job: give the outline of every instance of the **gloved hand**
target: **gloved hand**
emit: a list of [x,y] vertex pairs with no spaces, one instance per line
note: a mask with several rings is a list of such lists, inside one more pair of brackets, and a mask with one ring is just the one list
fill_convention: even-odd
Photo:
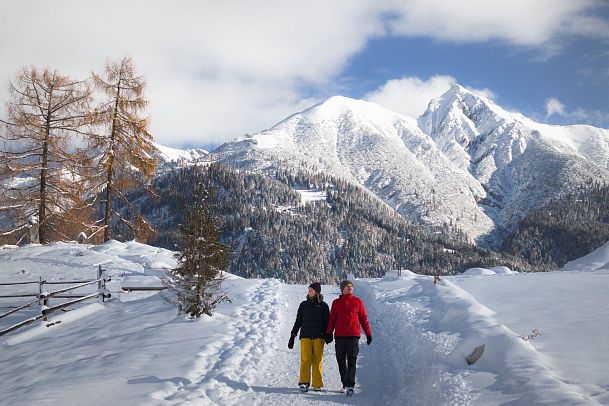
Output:
[[291,335],[291,336],[288,343],[288,347],[289,349],[293,349],[294,345],[295,335]]
[[367,345],[370,345],[372,341],[372,336],[370,335],[371,336],[366,336],[366,341]]
[[326,344],[330,344],[333,340],[333,334],[326,334],[325,336],[325,340]]

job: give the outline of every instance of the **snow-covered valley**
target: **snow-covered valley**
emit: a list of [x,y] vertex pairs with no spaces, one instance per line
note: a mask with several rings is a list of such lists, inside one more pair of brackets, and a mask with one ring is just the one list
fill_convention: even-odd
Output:
[[[36,279],[89,278],[100,264],[113,279],[109,286],[113,300],[76,306],[70,311],[52,316],[55,325],[35,324],[1,337],[0,403],[10,405],[107,405],[162,405],[173,404],[196,405],[374,404],[393,405],[574,405],[609,404],[609,353],[605,334],[609,329],[607,288],[609,244],[589,256],[567,265],[565,271],[540,274],[516,274],[504,269],[472,270],[460,276],[444,277],[437,287],[430,276],[390,271],[381,279],[356,279],[355,294],[365,300],[374,338],[370,347],[360,340],[356,395],[350,399],[336,392],[340,385],[333,344],[326,346],[324,364],[325,392],[297,392],[299,349],[288,350],[287,343],[298,305],[306,293],[306,285],[286,285],[275,279],[243,279],[231,276],[224,284],[233,303],[220,304],[213,316],[194,321],[188,320],[156,292],[120,292],[120,285],[159,278],[165,268],[175,265],[170,251],[132,242],[120,243],[114,241],[98,246],[59,243],[0,249],[0,283]],[[483,343],[486,348],[479,361],[469,366],[463,358]],[[338,295],[338,286],[323,285],[322,291],[328,304]],[[534,328],[541,334],[524,341]],[[0,319],[0,329],[11,323],[5,319]],[[0,305],[8,306],[7,298]]]

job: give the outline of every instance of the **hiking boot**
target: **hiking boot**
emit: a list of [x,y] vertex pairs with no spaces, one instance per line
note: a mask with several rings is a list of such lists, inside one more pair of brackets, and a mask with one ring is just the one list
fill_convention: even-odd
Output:
[[346,388],[346,396],[349,396],[350,397],[354,395],[354,389],[353,387],[350,387]]
[[308,390],[308,385],[306,384],[300,384],[299,386],[299,390],[302,392],[307,392]]

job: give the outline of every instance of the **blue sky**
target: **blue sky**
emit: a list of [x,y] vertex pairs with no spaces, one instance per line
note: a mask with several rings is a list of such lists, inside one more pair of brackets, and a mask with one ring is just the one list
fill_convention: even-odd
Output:
[[[151,129],[158,142],[173,147],[214,145],[268,128],[294,112],[300,111],[336,94],[370,100],[391,109],[415,117],[422,113],[430,99],[439,96],[455,82],[486,95],[504,108],[520,112],[536,120],[556,124],[584,123],[609,129],[609,3],[605,0],[457,0],[313,0],[301,2],[283,0],[210,2],[194,0],[108,0],[98,4],[76,0],[46,1],[34,0],[4,0],[0,17],[0,82],[8,83],[22,66],[48,67],[75,78],[86,78],[92,71],[101,72],[107,59],[118,60],[127,54],[131,55],[139,72],[146,77]],[[0,104],[7,100],[6,84],[0,87]]]
[[[561,50],[550,56],[544,55],[543,50],[516,46],[496,41],[463,44],[440,41],[427,38],[384,38],[371,41],[365,49],[351,60],[344,76],[352,78],[350,85],[346,85],[345,91],[358,98],[364,97],[372,88],[378,88],[389,80],[401,77],[416,77],[426,79],[434,75],[451,75],[462,85],[475,88],[486,88],[493,92],[495,101],[507,109],[519,111],[528,116],[541,121],[558,124],[582,123],[609,128],[609,43],[605,40],[592,40],[588,38],[573,38],[566,42]],[[553,97],[565,104],[565,114],[553,114],[547,117],[546,101]]]

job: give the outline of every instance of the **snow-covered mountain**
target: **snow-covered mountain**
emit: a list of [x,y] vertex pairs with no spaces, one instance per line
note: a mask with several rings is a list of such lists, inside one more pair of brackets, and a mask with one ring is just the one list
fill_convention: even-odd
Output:
[[544,205],[551,197],[571,191],[576,186],[591,179],[607,181],[609,177],[609,130],[580,125],[566,126],[554,126],[537,123],[521,114],[508,112],[486,98],[475,95],[459,85],[455,85],[440,98],[430,102],[428,109],[418,120],[420,128],[432,137],[442,151],[455,165],[471,174],[487,192],[486,198],[479,203],[501,229],[509,229],[531,209]]
[[203,149],[198,148],[194,149],[188,149],[184,150],[168,147],[155,143],[154,146],[156,147],[157,151],[155,155],[159,163],[160,167],[170,164],[185,164],[197,162],[208,156],[209,152]]
[[609,130],[580,125],[574,126],[554,126],[537,123],[518,113],[508,112],[486,98],[474,94],[459,85],[455,85],[440,98],[431,101],[427,110],[418,120],[393,112],[370,102],[335,96],[318,105],[291,116],[269,129],[223,145],[213,152],[217,159],[227,164],[263,173],[271,169],[307,165],[351,181],[364,187],[400,213],[415,222],[432,225],[455,224],[474,240],[485,245],[495,245],[500,235],[511,228],[530,210],[544,205],[551,197],[568,192],[583,182],[592,179],[609,181]]
[[418,127],[416,120],[388,110],[370,102],[335,96],[320,104],[290,117],[266,131],[225,144],[214,152],[220,161],[232,165],[261,172],[278,167],[298,167],[302,162],[328,173],[342,177],[364,187],[379,197],[401,214],[417,222],[433,225],[455,224],[474,238],[488,234],[494,226],[493,222],[476,203],[487,195],[484,190],[472,175],[451,162],[431,138]]

